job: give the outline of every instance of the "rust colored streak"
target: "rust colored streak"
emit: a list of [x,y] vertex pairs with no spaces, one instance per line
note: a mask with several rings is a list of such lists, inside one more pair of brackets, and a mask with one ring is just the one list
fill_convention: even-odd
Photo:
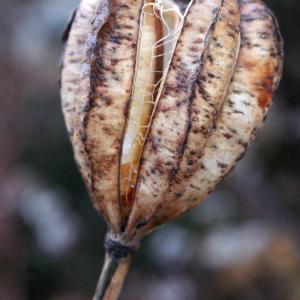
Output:
[[259,71],[260,77],[262,81],[258,83],[257,89],[258,95],[258,103],[261,108],[265,108],[269,106],[271,104],[273,96],[274,77],[275,69],[274,71],[274,66],[269,64],[265,64],[260,67],[258,71]]
[[267,107],[271,104],[273,95],[272,93],[273,81],[271,78],[267,78],[263,83],[263,89],[261,92],[261,94],[258,99],[259,106],[262,108],[266,108]]
[[246,60],[242,62],[241,66],[249,70],[254,70],[251,72],[253,75],[253,82],[255,82],[253,89],[257,96],[258,103],[261,108],[267,108],[271,104],[273,96],[274,82],[274,75],[276,66],[271,63],[261,64],[255,64],[250,60]]
[[[124,194],[120,196],[120,202],[122,209],[123,207],[122,216],[124,221],[127,222],[127,219],[130,211],[133,205],[134,187],[136,182],[137,176],[137,174],[131,174],[131,176],[129,182],[127,180],[122,182],[121,183],[121,190],[127,190],[127,193]],[[129,164],[125,164],[121,170],[121,178],[126,178],[130,172],[131,165]],[[126,186],[129,185],[128,187]]]

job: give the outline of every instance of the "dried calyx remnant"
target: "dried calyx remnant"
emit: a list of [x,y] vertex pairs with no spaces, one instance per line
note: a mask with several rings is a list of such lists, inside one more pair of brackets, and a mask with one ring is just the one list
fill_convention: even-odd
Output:
[[63,59],[61,78],[61,92],[63,109],[67,127],[73,147],[75,158],[96,209],[104,216],[109,228],[106,244],[107,256],[95,299],[116,299],[128,267],[130,256],[136,249],[141,238],[158,226],[180,216],[200,203],[233,168],[243,155],[248,145],[254,138],[263,124],[281,75],[283,55],[281,37],[275,17],[261,0],[191,0],[185,9],[170,0],[81,0],[65,35],[66,47]]

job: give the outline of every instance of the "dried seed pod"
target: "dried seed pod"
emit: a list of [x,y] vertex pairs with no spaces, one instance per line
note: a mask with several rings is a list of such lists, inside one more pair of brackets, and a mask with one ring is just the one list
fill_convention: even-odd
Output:
[[82,138],[83,134],[82,132],[84,112],[89,101],[90,83],[89,79],[91,54],[92,50],[95,45],[97,31],[102,27],[109,14],[107,1],[103,1],[99,4],[99,0],[85,0],[80,3],[78,8],[74,13],[70,23],[64,35],[67,40],[66,47],[63,57],[63,61],[61,73],[61,94],[63,110],[68,131],[74,150],[75,159],[85,182],[90,192],[91,197],[94,197],[90,190],[91,185],[89,164],[87,156],[84,149],[84,143]]
[[70,26],[61,76],[61,90],[63,109],[76,160],[95,206],[108,223],[109,231],[106,242],[107,258],[95,299],[116,299],[130,260],[128,256],[134,252],[141,237],[156,227],[181,215],[201,202],[236,164],[262,125],[281,75],[282,67],[282,41],[275,18],[262,1],[256,0],[222,0],[191,0],[184,12],[171,0],[82,0]]
[[119,203],[119,193],[118,189],[119,179],[121,144],[126,122],[134,81],[139,31],[140,17],[143,1],[127,1],[110,1],[110,14],[107,21],[97,34],[96,44],[94,48],[91,61],[89,105],[86,110],[84,120],[84,143],[91,171],[91,189],[94,195],[95,205],[100,208],[115,233],[121,229],[121,215]]
[[143,231],[146,232],[177,217],[198,205],[233,168],[243,156],[249,143],[253,141],[263,124],[267,113],[271,105],[273,94],[277,88],[281,77],[283,62],[283,44],[276,19],[270,10],[260,1],[250,1],[244,0],[240,2],[241,18],[241,48],[235,73],[222,110],[214,128],[209,137],[199,161],[199,167],[193,175],[187,179],[187,184],[183,185],[175,181],[162,205],[155,213],[151,221]]
[[81,69],[81,63],[85,57],[85,51],[86,43],[92,31],[93,26],[91,21],[96,17],[98,0],[87,0],[81,2],[78,8],[74,12],[67,28],[64,33],[63,40],[66,41],[66,48],[63,57],[63,62],[61,70],[61,90],[62,106],[66,124],[71,140],[73,140],[74,130],[74,116],[77,103],[80,99],[80,86],[79,88]]
[[[144,150],[143,162],[140,167],[139,178],[136,189],[136,195],[128,226],[128,232],[134,232],[135,228],[148,221],[157,207],[165,201],[164,196],[170,187],[173,180],[187,180],[187,174],[192,174],[197,165],[207,139],[208,134],[215,123],[216,118],[224,100],[235,66],[239,49],[239,9],[236,0],[226,0],[224,1],[209,1],[195,2],[190,8],[186,17],[182,33],[179,39],[165,84],[156,112]],[[197,22],[190,22],[196,18]]]
[[[153,90],[158,87],[163,69],[163,46],[158,43],[163,37],[163,25],[159,17],[155,16],[160,12],[153,9],[153,4],[147,1],[144,10],[143,19],[141,19],[139,44],[138,47],[138,54],[136,64],[136,71],[130,106],[126,128],[123,140],[120,171],[120,198],[121,206],[124,222],[126,222],[132,206],[133,195],[134,187],[137,176],[140,154],[144,139],[150,119],[156,92]],[[155,49],[152,45],[156,45]]]
[[[173,3],[167,0],[163,6],[156,4],[148,0],[143,10],[143,22],[140,27],[140,38],[139,51],[137,57],[137,68],[128,121],[124,137],[121,159],[120,193],[121,209],[125,214],[124,223],[125,225],[132,208],[133,202],[134,192],[140,165],[141,153],[143,149],[145,138],[150,128],[150,123],[158,101],[158,96],[161,92],[173,53],[176,44],[176,40],[181,28],[181,15],[178,7]],[[152,36],[148,33],[152,32]]]

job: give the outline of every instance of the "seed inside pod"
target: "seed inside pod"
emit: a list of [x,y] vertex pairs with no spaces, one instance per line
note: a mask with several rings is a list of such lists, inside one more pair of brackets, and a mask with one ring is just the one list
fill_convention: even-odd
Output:
[[109,227],[105,244],[106,260],[94,300],[105,299],[113,292],[113,299],[117,298],[132,254],[136,251],[141,238],[156,227],[177,217],[199,204],[235,166],[262,125],[271,103],[273,93],[277,87],[282,72],[282,41],[276,20],[262,0],[190,0],[183,15],[173,0],[81,0],[72,24],[68,28],[67,41],[61,76],[61,89],[63,109],[76,160],[88,189],[95,207],[104,217]]
[[158,95],[164,82],[164,78],[174,51],[174,47],[181,28],[181,14],[178,7],[172,2],[159,3],[151,1],[147,1],[142,9],[140,31],[136,65],[136,71],[128,120],[123,141],[120,172],[120,200],[123,217],[126,221],[132,206],[134,190],[137,178],[139,164],[142,150],[151,121],[151,117],[155,109]]
[[[95,42],[92,52],[88,77],[90,84],[88,99],[82,123],[82,139],[84,146],[83,150],[89,164],[91,177],[90,186],[93,196],[93,202],[95,206],[105,217],[113,232],[119,232],[121,225],[121,216],[118,186],[119,181],[120,161],[121,143],[126,124],[128,107],[131,97],[134,82],[138,41],[139,37],[140,16],[144,1],[140,0],[110,0],[107,4],[109,15],[104,25],[97,30]],[[107,2],[101,0],[99,3]]]
[[163,200],[164,193],[167,191],[170,181],[174,175],[178,167],[189,131],[191,120],[189,111],[191,103],[194,98],[199,72],[201,71],[204,60],[204,52],[213,41],[211,35],[216,24],[223,1],[219,0],[205,0],[203,1],[191,1],[189,6],[186,11],[182,30],[175,49],[164,85],[163,91],[159,97],[158,104],[143,151],[139,175],[136,187],[134,205],[129,220],[127,228],[127,232],[133,233],[135,228],[148,221],[156,208]]

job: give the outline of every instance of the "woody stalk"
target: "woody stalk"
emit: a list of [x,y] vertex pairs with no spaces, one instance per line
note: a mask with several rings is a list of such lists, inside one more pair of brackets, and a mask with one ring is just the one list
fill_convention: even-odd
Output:
[[94,299],[117,300],[129,267],[132,254],[136,251],[142,238],[159,226],[179,217],[202,202],[234,167],[243,156],[250,142],[254,140],[262,126],[272,103],[273,95],[279,83],[282,71],[283,51],[282,40],[275,17],[261,0],[191,0],[184,9],[171,0],[81,0],[64,35],[66,43],[61,72],[61,100],[67,128],[73,148],[75,159],[95,208],[105,219],[108,230],[105,243],[106,257]]

